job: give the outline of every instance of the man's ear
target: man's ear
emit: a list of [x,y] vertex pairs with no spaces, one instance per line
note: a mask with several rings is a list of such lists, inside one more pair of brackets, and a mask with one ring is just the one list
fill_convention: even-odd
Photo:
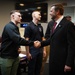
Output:
[[12,13],[11,17],[13,18],[14,16]]
[[57,16],[60,12],[58,9],[56,12]]

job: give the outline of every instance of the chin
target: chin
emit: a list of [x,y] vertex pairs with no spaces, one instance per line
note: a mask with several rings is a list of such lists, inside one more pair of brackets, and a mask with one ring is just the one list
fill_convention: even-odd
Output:
[[53,20],[55,20],[55,17],[50,18]]
[[21,21],[18,22],[21,23]]
[[38,20],[41,21],[41,19]]
[[16,23],[20,23],[22,22],[18,22]]

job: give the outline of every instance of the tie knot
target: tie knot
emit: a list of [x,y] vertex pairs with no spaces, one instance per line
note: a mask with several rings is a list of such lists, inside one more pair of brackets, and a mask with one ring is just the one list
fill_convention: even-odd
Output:
[[58,22],[54,22],[54,25],[58,24],[56,23]]

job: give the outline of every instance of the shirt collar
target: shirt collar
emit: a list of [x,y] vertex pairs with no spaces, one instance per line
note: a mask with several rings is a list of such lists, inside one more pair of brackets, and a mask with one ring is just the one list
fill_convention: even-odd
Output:
[[55,22],[57,22],[57,26],[63,18],[63,16],[62,16]]
[[11,20],[10,23],[16,27],[17,28],[18,28],[17,24],[16,26]]

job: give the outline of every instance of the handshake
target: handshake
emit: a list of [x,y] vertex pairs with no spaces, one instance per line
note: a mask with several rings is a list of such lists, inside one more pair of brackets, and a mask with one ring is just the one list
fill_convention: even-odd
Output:
[[39,41],[34,41],[34,47],[38,48],[41,47],[41,42]]

